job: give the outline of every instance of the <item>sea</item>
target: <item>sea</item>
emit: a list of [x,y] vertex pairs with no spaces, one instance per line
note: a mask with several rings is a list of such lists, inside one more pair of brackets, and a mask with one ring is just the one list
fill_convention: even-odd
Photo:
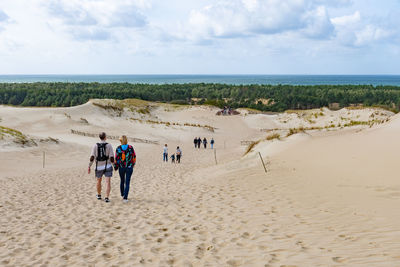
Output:
[[257,84],[286,85],[372,85],[376,86],[381,85],[385,85],[400,86],[400,75],[0,75],[0,83],[23,83],[46,82],[67,82],[76,83],[80,82],[117,83],[150,84],[174,84],[197,83],[211,83],[241,85]]

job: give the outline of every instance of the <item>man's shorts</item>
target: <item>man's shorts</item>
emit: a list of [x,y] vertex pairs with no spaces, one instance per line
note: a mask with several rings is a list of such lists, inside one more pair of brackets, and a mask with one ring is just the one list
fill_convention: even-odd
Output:
[[96,178],[102,178],[103,174],[106,177],[112,177],[113,172],[113,168],[111,168],[113,167],[102,170],[96,170],[95,173]]

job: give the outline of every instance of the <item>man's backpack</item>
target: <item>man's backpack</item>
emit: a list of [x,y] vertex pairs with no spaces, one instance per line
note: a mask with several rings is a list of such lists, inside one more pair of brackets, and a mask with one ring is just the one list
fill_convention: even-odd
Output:
[[107,143],[97,143],[97,154],[96,161],[107,161],[109,158],[106,152],[106,149]]

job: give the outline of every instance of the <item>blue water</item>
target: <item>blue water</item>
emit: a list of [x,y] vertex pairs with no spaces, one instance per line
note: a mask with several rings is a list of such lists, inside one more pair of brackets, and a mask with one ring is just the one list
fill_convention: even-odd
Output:
[[356,85],[360,84],[375,85],[391,85],[400,86],[400,75],[0,75],[0,83],[20,83],[43,82],[88,82],[111,83],[115,82],[120,83],[144,83],[148,84],[197,83],[213,83],[236,84],[270,84],[274,85],[278,84],[301,85],[328,85],[349,84]]

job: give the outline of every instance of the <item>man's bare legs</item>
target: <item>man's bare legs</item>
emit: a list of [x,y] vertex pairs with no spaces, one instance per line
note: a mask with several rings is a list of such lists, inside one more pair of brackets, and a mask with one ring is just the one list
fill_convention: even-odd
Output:
[[102,178],[96,178],[97,180],[97,194],[100,195],[101,195],[102,185],[101,186]]
[[111,187],[111,177],[105,177],[106,187],[106,198],[109,198]]

